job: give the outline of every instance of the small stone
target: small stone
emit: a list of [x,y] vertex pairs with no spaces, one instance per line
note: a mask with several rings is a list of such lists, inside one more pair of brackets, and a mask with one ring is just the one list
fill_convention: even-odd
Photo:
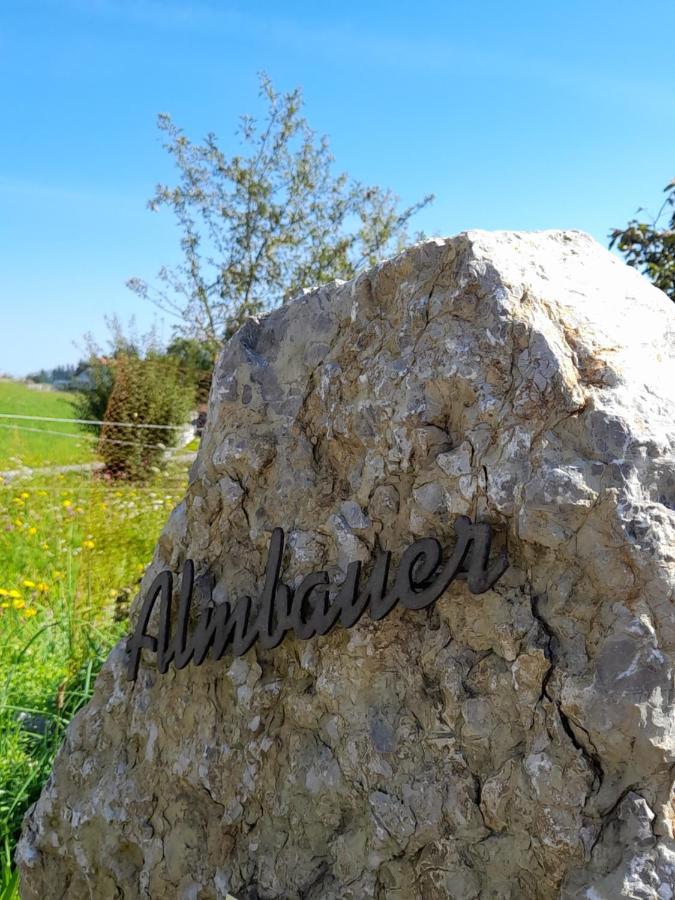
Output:
[[380,791],[376,791],[370,794],[369,801],[375,817],[391,836],[403,847],[415,830],[415,820],[409,808],[396,798]]
[[389,520],[393,516],[397,515],[399,508],[399,495],[397,489],[392,485],[379,485],[373,492],[369,505],[369,511],[373,517],[381,521]]
[[365,530],[371,527],[371,521],[358,504],[353,501],[345,501],[340,505],[340,510],[349,527],[355,530]]
[[240,484],[229,477],[225,476],[219,480],[218,485],[225,508],[231,508],[240,502],[244,492]]
[[454,478],[471,473],[471,462],[473,454],[473,447],[467,442],[463,442],[460,446],[450,451],[439,453],[436,457],[436,463],[448,476]]
[[426,513],[435,513],[443,509],[445,502],[445,494],[442,486],[436,482],[430,482],[419,487],[414,490],[413,495],[415,503]]

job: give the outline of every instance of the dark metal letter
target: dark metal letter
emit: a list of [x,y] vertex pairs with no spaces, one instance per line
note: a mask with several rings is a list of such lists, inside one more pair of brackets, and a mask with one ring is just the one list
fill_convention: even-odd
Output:
[[401,558],[397,571],[396,579],[392,591],[393,596],[399,600],[403,606],[411,610],[420,610],[432,604],[440,594],[436,594],[435,590],[430,590],[429,580],[436,571],[441,561],[442,556],[441,547],[438,541],[432,538],[427,538],[415,542],[406,549]]
[[485,592],[495,584],[508,567],[508,560],[505,552],[488,567],[489,556],[492,539],[492,531],[489,524],[479,523],[472,525],[472,544],[469,559],[467,579],[468,588],[472,594],[479,594]]
[[[282,560],[284,540],[284,534],[282,528],[274,528],[271,538],[266,567],[265,583],[263,589],[257,623],[257,628],[261,646],[269,650],[279,645],[285,635],[287,628],[285,624],[288,616],[288,604],[290,600],[290,591],[286,585],[278,584],[278,579]],[[281,615],[277,615],[277,621],[275,627],[275,608],[279,594],[283,607]]]
[[146,634],[146,629],[158,595],[162,594],[162,603],[170,604],[172,592],[172,574],[168,570],[160,573],[153,582],[149,590],[140,612],[133,635],[129,639],[127,643],[127,651],[129,655],[127,674],[128,680],[135,680],[137,676],[142,648],[148,649],[153,652],[157,652],[157,638]]
[[[298,638],[305,640],[309,639],[316,634],[314,610],[308,612],[305,607],[309,600],[310,596],[318,587],[327,585],[329,581],[326,571],[320,571],[306,576],[295,591],[292,602],[289,620],[290,624]],[[320,601],[318,596],[314,599],[318,607],[320,602],[325,611],[328,595],[328,589],[324,588],[320,595]]]
[[370,604],[370,616],[374,619],[380,619],[387,615],[396,603],[396,596],[385,595],[391,558],[389,550],[380,553],[374,566],[364,590],[349,620],[349,624],[345,624],[344,612],[341,620],[344,627],[350,627],[357,622],[367,605]]
[[184,564],[181,581],[180,597],[176,631],[174,639],[174,667],[179,670],[187,666],[193,656],[193,647],[188,632],[188,626],[194,580],[194,565],[192,560],[187,559]]

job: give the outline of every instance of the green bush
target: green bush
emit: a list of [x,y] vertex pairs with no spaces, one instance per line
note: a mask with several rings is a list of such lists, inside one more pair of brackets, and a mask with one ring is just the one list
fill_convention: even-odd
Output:
[[161,464],[166,450],[175,445],[195,398],[194,381],[185,378],[178,361],[171,357],[150,351],[145,357],[121,353],[111,363],[113,371],[113,383],[101,431],[98,450],[110,475],[135,479],[146,477],[150,469]]

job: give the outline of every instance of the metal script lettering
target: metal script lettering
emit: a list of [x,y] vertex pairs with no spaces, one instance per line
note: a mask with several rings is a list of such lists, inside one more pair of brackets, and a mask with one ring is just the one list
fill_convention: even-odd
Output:
[[[194,563],[187,559],[182,570],[176,622],[172,631],[171,614],[174,577],[170,571],[161,572],[151,585],[138,617],[135,630],[127,643],[129,680],[136,679],[143,649],[156,654],[158,672],[166,673],[171,663],[179,670],[191,663],[199,667],[209,655],[214,660],[220,660],[229,646],[233,656],[243,655],[257,641],[265,649],[276,648],[290,631],[303,640],[328,633],[337,623],[344,628],[353,628],[367,608],[372,619],[381,620],[399,603],[409,610],[421,610],[433,604],[456,578],[466,580],[470,593],[484,593],[500,578],[509,565],[505,553],[490,564],[489,558],[492,536],[490,524],[474,524],[464,515],[455,521],[456,544],[450,556],[443,564],[440,543],[434,538],[419,539],[407,548],[400,559],[391,588],[387,590],[391,555],[389,551],[381,552],[363,586],[360,561],[349,563],[344,581],[331,593],[328,573],[323,570],[307,575],[294,591],[279,579],[284,545],[284,532],[276,527],[272,534],[266,565],[264,584],[257,608],[257,615],[252,619],[253,600],[247,596],[232,604],[206,605],[190,632],[188,628],[194,583]],[[159,600],[160,606],[158,635],[154,636],[146,632],[155,605]]]

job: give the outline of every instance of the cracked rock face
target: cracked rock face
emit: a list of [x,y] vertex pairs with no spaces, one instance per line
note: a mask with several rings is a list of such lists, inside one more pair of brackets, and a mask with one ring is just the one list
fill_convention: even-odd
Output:
[[271,529],[280,525],[287,533],[284,580],[291,585],[318,568],[338,579],[352,560],[371,561],[381,547],[392,551],[394,564],[411,541],[431,534],[449,551],[458,514],[493,524],[496,546],[506,546],[511,566],[491,591],[475,597],[458,581],[426,612],[395,609],[389,617],[302,642],[290,635],[280,647],[158,675],[154,656],[143,658],[137,682],[127,682],[124,642],[113,650],[97,682],[94,698],[73,722],[41,798],[27,816],[18,854],[23,900],[51,898],[302,898],[306,900],[526,898],[675,898],[673,662],[675,658],[675,495],[672,336],[675,309],[665,296],[582,233],[472,233],[422,243],[348,283],[328,285],[244,326],[220,353],[210,398],[208,425],[184,500],[168,521],[140,592],[166,567],[178,573],[186,557],[215,576],[214,602],[259,595]]

